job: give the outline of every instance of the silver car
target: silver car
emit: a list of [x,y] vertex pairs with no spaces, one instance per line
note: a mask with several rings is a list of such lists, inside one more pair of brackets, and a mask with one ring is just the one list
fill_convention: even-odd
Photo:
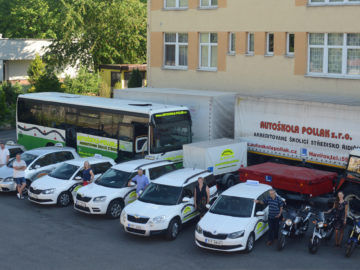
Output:
[[[55,147],[48,147],[38,148],[23,152],[21,155],[21,159],[24,160],[27,165],[27,169],[25,171],[25,177],[27,186],[30,186],[31,182],[36,179],[42,176],[47,174],[64,162],[75,158],[79,158],[79,156],[73,148],[67,147],[53,146]],[[15,159],[11,159],[7,165],[0,168],[0,192],[10,192],[16,190],[16,185],[13,179],[13,172],[12,165]]]

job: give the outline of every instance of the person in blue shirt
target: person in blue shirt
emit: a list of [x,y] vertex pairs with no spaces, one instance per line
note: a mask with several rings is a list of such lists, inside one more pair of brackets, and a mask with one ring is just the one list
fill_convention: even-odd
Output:
[[131,182],[135,182],[137,184],[136,191],[137,197],[141,196],[140,195],[145,189],[149,183],[149,180],[147,176],[143,174],[143,170],[141,169],[139,169],[138,172],[138,174],[128,182],[128,186],[130,187],[131,186]]
[[269,226],[268,239],[267,245],[272,245],[273,241],[278,239],[279,226],[280,218],[282,215],[283,208],[284,204],[283,200],[276,194],[275,190],[271,189],[269,192],[269,197],[263,200],[264,201],[255,200],[255,203],[258,203],[263,204],[269,207],[268,222]]

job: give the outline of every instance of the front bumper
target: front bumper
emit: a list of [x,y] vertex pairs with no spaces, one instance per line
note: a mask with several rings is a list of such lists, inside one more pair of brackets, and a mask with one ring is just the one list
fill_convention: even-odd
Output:
[[48,205],[56,204],[57,202],[57,194],[35,194],[28,191],[28,200],[34,203]]
[[0,192],[11,192],[16,191],[16,183],[14,182],[0,182]]
[[166,222],[158,224],[149,223],[149,220],[146,224],[131,222],[126,219],[124,223],[121,219],[120,221],[124,228],[125,232],[136,235],[148,237],[150,236],[163,234],[167,231],[168,225]]
[[229,239],[227,238],[223,240],[206,237],[202,234],[199,234],[196,230],[195,232],[195,241],[196,245],[202,248],[212,250],[226,252],[233,252],[245,250],[247,238],[245,236],[235,239]]
[[102,202],[96,203],[92,202],[92,200],[88,202],[86,202],[78,200],[75,197],[74,204],[74,209],[80,212],[88,214],[101,215],[102,215],[106,214],[108,206],[109,203],[105,201],[106,202]]

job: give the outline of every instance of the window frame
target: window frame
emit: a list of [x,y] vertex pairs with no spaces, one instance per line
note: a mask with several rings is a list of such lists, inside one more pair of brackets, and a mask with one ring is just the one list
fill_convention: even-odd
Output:
[[[307,76],[312,77],[325,77],[332,78],[355,79],[360,79],[360,75],[351,75],[347,74],[348,69],[347,65],[348,57],[348,49],[360,49],[360,44],[359,46],[347,45],[347,39],[349,33],[319,33],[313,32],[315,33],[308,33],[308,47],[307,54],[308,52],[307,61]],[[328,69],[329,63],[328,51],[333,48],[342,48],[342,73],[329,73]],[[322,72],[316,72],[310,71],[310,52],[312,48],[323,48],[323,55]],[[343,45],[328,45],[328,34],[343,34]],[[323,45],[310,45],[310,34],[324,34],[324,41]]]
[[174,7],[168,7],[166,6],[167,0],[164,0],[163,5],[163,9],[166,10],[184,10],[188,9],[189,5],[189,2],[186,7],[180,7],[180,0],[175,0],[176,2],[176,6]]
[[[292,33],[289,32],[285,34],[287,35],[286,38],[286,55],[290,57],[293,57],[295,53],[295,35],[296,34]],[[290,52],[290,35],[293,35],[294,37],[294,52]]]
[[[248,32],[247,35],[247,43],[246,54],[248,55],[252,55],[250,56],[254,55],[255,45],[255,36],[254,32]],[[253,37],[253,49],[254,50],[250,51],[250,38],[251,34]]]
[[[228,55],[235,55],[236,53],[236,36],[234,32],[229,32],[228,35]],[[234,41],[234,46],[232,49],[232,44]]]
[[[267,32],[266,35],[266,56],[274,56],[275,38],[274,33],[272,32]],[[272,47],[272,51],[273,52],[269,51],[270,39],[270,35],[272,35],[273,41]]]
[[308,5],[311,6],[333,6],[350,5],[360,5],[360,0],[353,0],[355,1],[348,0],[344,0],[341,2],[330,2],[330,0],[324,0],[324,2],[313,2],[313,0],[308,0]]
[[[176,69],[187,70],[188,68],[188,50],[189,46],[188,33],[176,32],[164,32],[164,36],[163,37],[164,41],[163,46],[163,68],[166,69]],[[175,65],[166,65],[166,45],[175,45]],[[181,47],[179,46],[184,46],[186,45],[187,47],[187,65],[179,65],[180,52],[179,48]],[[176,36],[176,41],[174,42],[166,42],[166,34],[175,34]],[[187,42],[179,42],[179,34],[186,34],[187,36]]]
[[211,3],[215,0],[207,0],[209,1],[209,5],[204,5],[202,4],[202,0],[199,0],[199,9],[217,9],[218,7],[218,3],[215,5]]
[[[217,71],[218,62],[216,59],[216,67],[211,67],[211,52],[212,52],[211,48],[213,47],[217,47],[218,50],[218,34],[217,32],[200,32],[198,38],[199,36],[199,65],[198,70],[203,71]],[[201,51],[201,47],[203,46],[208,46],[208,63],[207,67],[203,66],[201,66],[201,57],[202,59]],[[205,43],[202,43],[201,40],[201,34],[208,34],[209,36],[209,41]],[[217,36],[217,42],[215,43],[211,43],[211,34],[216,34]],[[217,58],[218,56],[218,51],[217,52]]]

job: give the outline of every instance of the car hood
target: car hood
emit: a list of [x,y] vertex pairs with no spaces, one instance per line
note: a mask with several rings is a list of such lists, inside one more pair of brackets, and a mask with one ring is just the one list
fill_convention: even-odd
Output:
[[33,181],[31,185],[33,188],[43,190],[53,188],[62,188],[67,189],[71,187],[73,183],[73,181],[69,180],[63,180],[51,177],[52,176],[46,175],[42,177]]
[[169,206],[146,203],[136,200],[136,201],[128,205],[124,208],[124,210],[127,214],[140,216],[143,217],[155,218],[154,217],[165,215],[168,218],[173,215],[174,211],[179,206],[177,205]]
[[0,178],[5,178],[14,176],[13,175],[13,169],[8,167],[8,166],[5,165],[1,167],[0,170]]
[[131,190],[131,188],[111,188],[102,186],[95,183],[92,183],[81,188],[76,192],[81,194],[84,196],[88,197],[105,196],[109,196],[113,194],[117,194],[122,193],[127,194],[125,193]]
[[227,216],[215,214],[209,212],[200,220],[199,225],[202,229],[208,231],[212,233],[216,232],[217,233],[225,233],[227,234],[247,229],[248,226],[250,222],[250,218],[243,218]]

